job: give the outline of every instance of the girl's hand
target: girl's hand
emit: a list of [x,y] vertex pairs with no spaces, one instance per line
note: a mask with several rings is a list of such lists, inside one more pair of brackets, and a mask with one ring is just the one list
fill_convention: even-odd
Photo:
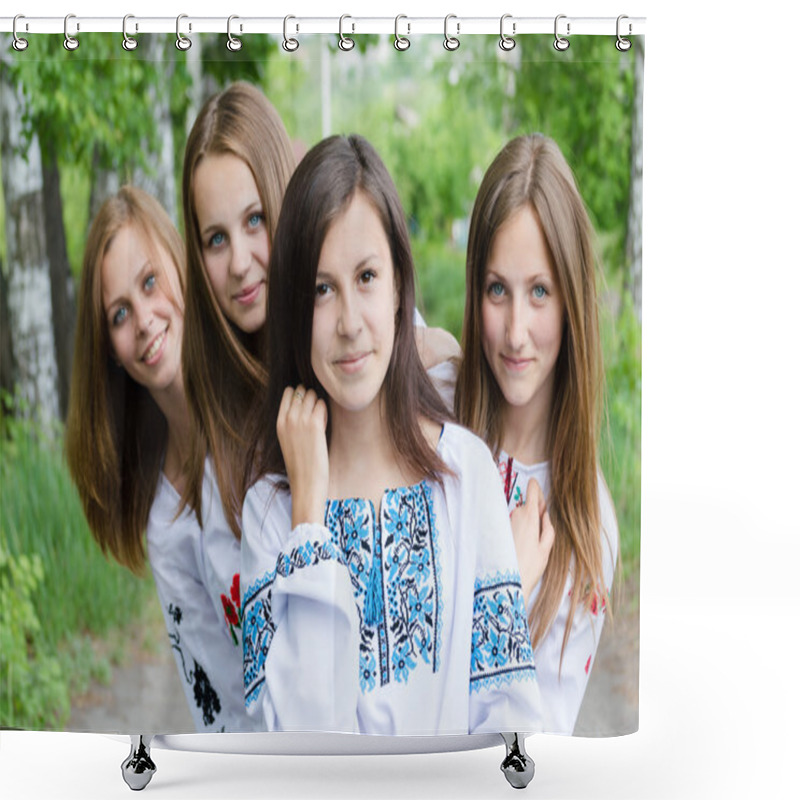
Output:
[[423,366],[427,370],[447,360],[460,358],[462,353],[458,342],[452,334],[442,328],[434,328],[419,326],[415,326],[414,330],[417,347]]
[[513,510],[510,516],[513,536],[519,564],[524,597],[526,601],[544,573],[555,536],[541,487],[535,479],[531,479],[528,485],[525,503]]
[[328,493],[329,477],[329,463],[326,438],[327,410],[324,402],[312,390],[299,386],[286,388],[282,398],[277,421],[277,433],[286,468],[292,495],[292,528],[302,523],[315,523],[324,524],[324,511]]

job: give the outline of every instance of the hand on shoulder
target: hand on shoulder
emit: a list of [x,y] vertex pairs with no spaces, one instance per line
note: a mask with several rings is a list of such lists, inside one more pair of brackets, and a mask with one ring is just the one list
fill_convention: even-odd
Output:
[[427,370],[447,360],[461,358],[462,353],[458,342],[450,332],[442,328],[435,328],[415,326],[414,330],[417,346],[423,366]]

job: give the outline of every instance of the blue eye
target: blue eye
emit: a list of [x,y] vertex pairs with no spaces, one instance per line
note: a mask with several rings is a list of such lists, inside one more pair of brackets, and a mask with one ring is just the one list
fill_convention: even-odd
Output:
[[533,286],[533,294],[536,299],[543,299],[548,293],[544,286],[540,285]]
[[264,215],[260,212],[255,212],[249,216],[248,221],[248,225],[252,228],[256,228],[260,226],[264,221]]
[[121,324],[127,317],[127,308],[123,306],[118,309],[114,314],[112,318],[112,325],[117,326]]
[[210,247],[215,248],[221,246],[223,243],[225,238],[223,233],[219,232],[215,232],[210,238],[208,243]]
[[505,290],[502,284],[496,281],[489,284],[487,290],[488,296],[496,298],[500,297],[504,294]]
[[155,288],[156,284],[156,278],[155,274],[151,273],[151,274],[147,276],[144,282],[144,287],[147,292]]

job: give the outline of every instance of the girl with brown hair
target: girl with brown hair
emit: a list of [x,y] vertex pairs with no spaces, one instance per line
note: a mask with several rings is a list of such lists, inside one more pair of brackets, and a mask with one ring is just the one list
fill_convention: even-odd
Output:
[[278,113],[259,89],[245,82],[235,82],[205,103],[192,128],[185,149],[182,186],[184,225],[187,248],[186,332],[184,346],[184,375],[191,416],[198,429],[188,464],[188,476],[185,497],[190,507],[200,515],[206,456],[210,458],[216,477],[225,521],[237,540],[240,536],[241,468],[246,445],[240,428],[255,394],[265,388],[266,380],[259,344],[266,316],[267,274],[269,257],[285,188],[295,165],[290,140]]
[[[181,679],[197,731],[246,730],[252,726],[245,714],[241,686],[241,646],[218,598],[231,592],[238,571],[239,549],[236,540],[203,533],[194,515],[180,509],[186,462],[192,441],[181,369],[181,351],[184,320],[184,249],[179,234],[160,204],[145,192],[127,185],[104,203],[91,226],[84,255],[66,436],[66,457],[91,530],[102,550],[139,575],[149,560]],[[207,501],[211,490],[207,479],[202,490]]]
[[535,134],[511,140],[490,165],[479,190],[472,215],[467,254],[467,291],[462,341],[464,356],[456,388],[456,415],[460,422],[480,435],[495,453],[509,508],[538,508],[544,532],[548,515],[555,533],[552,549],[536,533],[515,526],[514,532],[547,728],[549,732],[572,733],[600,638],[617,556],[618,533],[613,504],[598,464],[597,435],[602,396],[602,362],[595,281],[596,262],[591,224],[571,171],[557,145],[545,136]]
[[421,363],[414,335],[414,270],[404,215],[394,184],[375,150],[360,136],[326,138],[305,156],[287,188],[271,258],[265,364],[271,380],[253,410],[248,472],[257,479],[244,497],[242,561],[245,702],[254,719],[267,730],[314,729],[382,734],[423,734],[537,730],[540,725],[539,697],[509,521],[497,471],[487,447],[475,436],[454,423]]

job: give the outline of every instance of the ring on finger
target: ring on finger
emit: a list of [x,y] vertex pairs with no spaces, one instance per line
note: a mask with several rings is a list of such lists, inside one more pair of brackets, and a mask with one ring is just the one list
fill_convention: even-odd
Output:
[[296,397],[301,400],[304,398],[305,392],[302,391],[298,389],[299,390],[295,390],[294,395]]

